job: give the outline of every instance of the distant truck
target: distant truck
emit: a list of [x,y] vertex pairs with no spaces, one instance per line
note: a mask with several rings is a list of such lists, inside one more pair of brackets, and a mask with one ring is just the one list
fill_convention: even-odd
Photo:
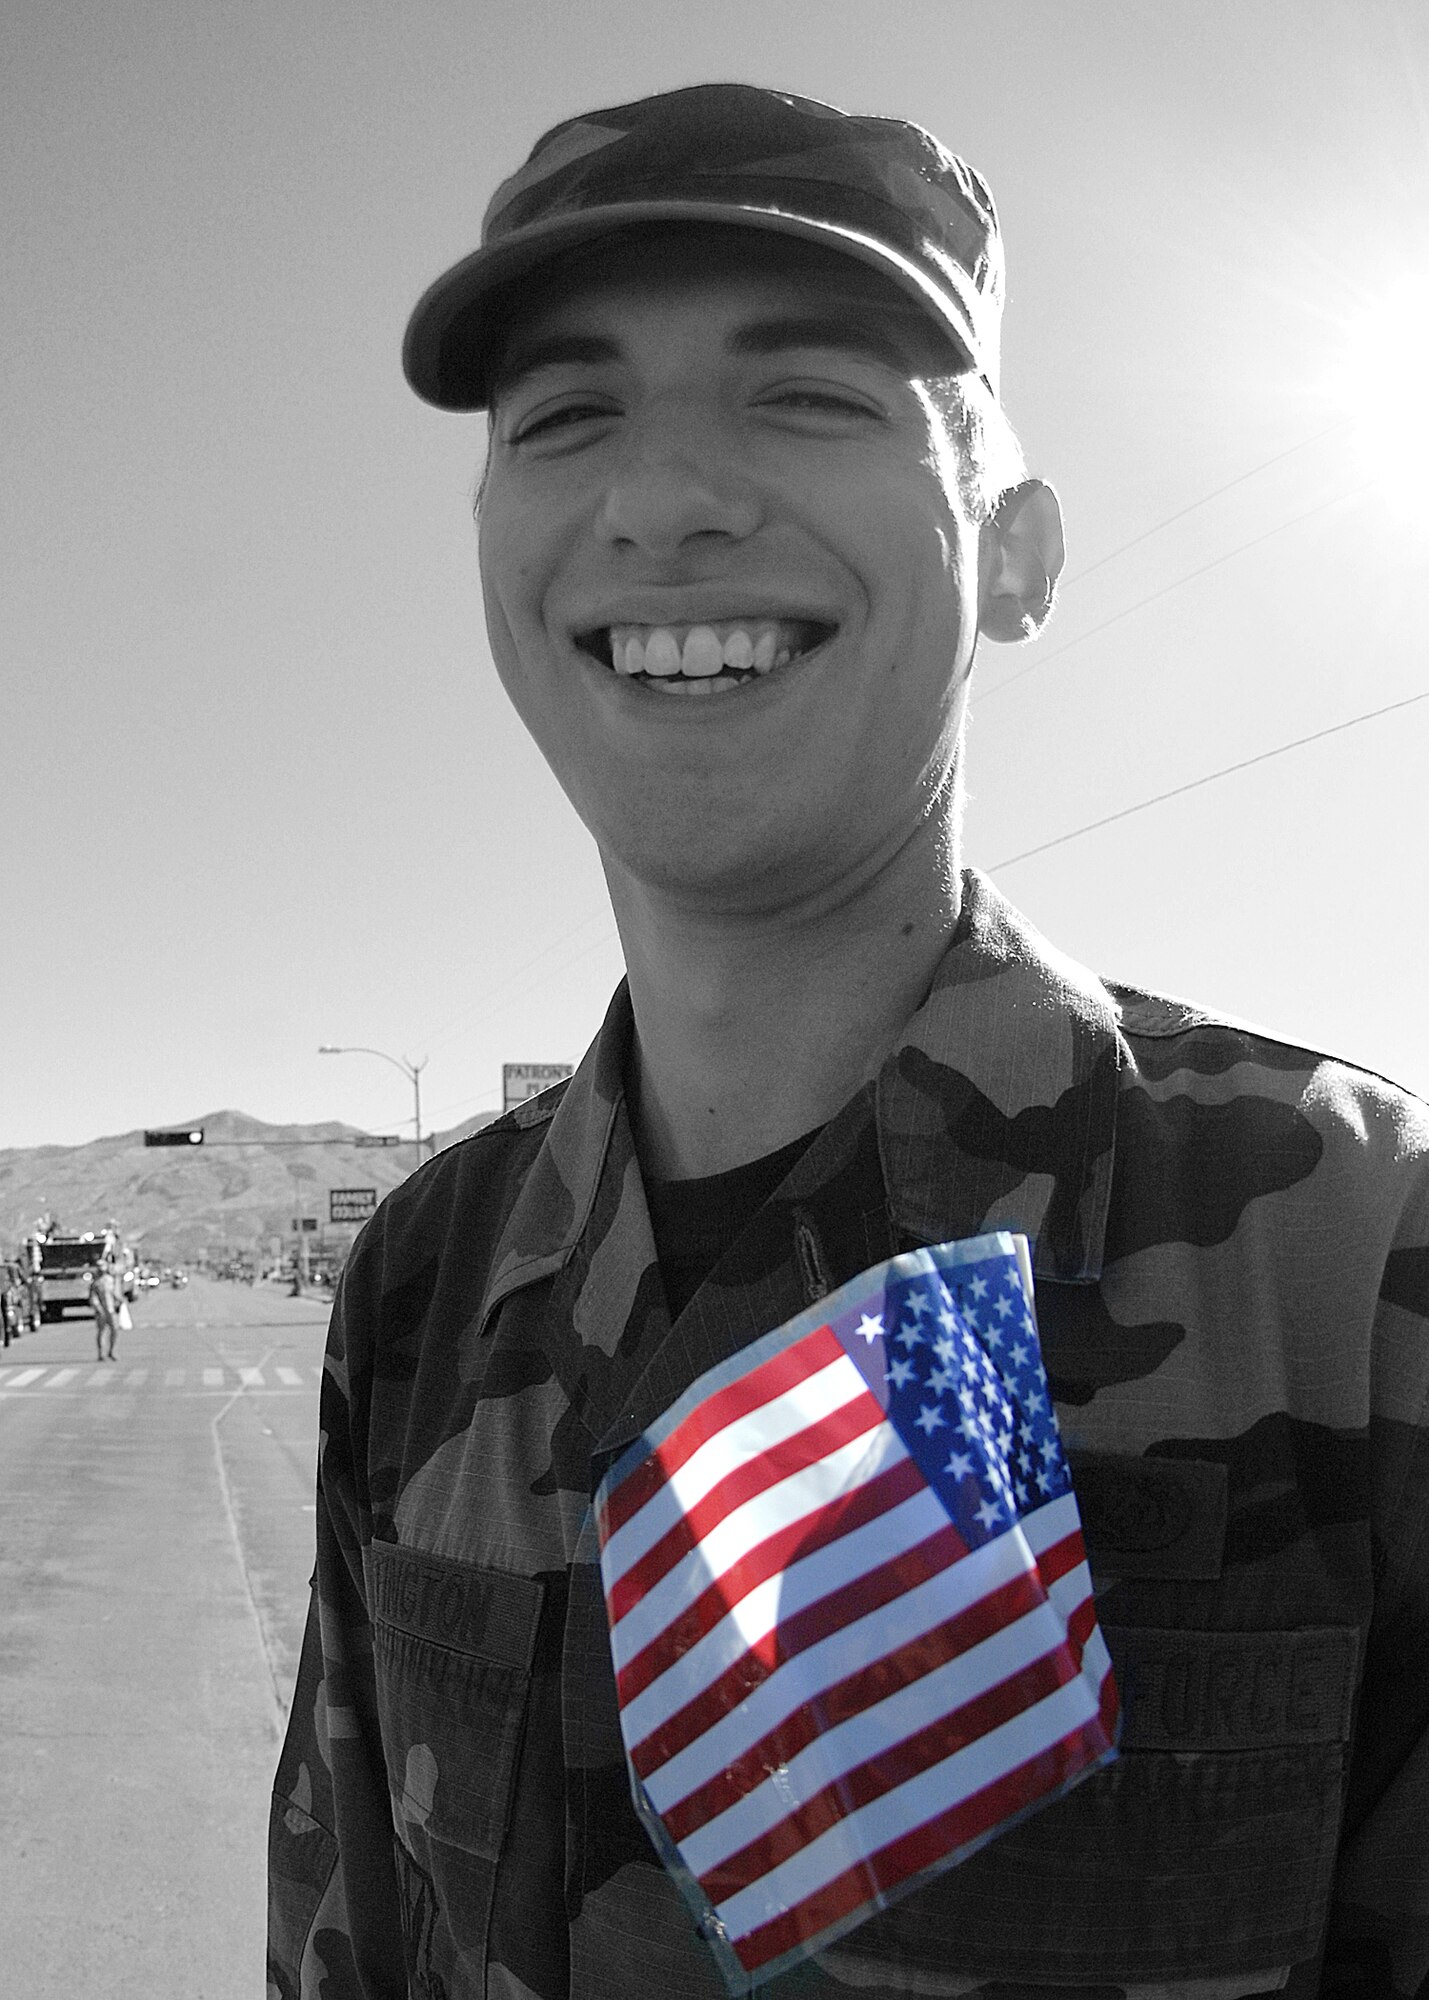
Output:
[[63,1319],[67,1307],[76,1307],[90,1313],[88,1269],[99,1267],[104,1257],[106,1244],[104,1232],[88,1232],[82,1235],[55,1234],[32,1240],[39,1252],[38,1283],[40,1317],[45,1321]]

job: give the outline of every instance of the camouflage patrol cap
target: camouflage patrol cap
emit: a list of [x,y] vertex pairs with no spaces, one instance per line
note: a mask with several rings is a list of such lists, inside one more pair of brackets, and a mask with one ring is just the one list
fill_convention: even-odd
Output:
[[982,375],[995,395],[1003,279],[1002,248],[992,196],[979,174],[919,126],[889,118],[852,115],[822,102],[754,86],[724,83],[684,88],[566,120],[539,139],[524,166],[499,187],[484,216],[480,247],[439,277],[418,302],[406,330],[402,362],[409,383],[426,401],[454,411],[484,408],[489,370],[513,288],[557,254],[610,232],[663,220],[728,224],[784,233],[843,252],[879,270],[920,305],[950,338],[966,369]]

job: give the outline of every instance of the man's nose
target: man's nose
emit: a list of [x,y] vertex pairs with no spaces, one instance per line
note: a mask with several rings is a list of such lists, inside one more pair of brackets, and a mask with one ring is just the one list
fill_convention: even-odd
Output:
[[705,535],[739,540],[754,532],[763,516],[759,500],[740,466],[697,428],[677,426],[634,440],[613,473],[598,511],[597,530],[611,544],[629,544],[652,556],[667,557],[677,553],[691,540]]

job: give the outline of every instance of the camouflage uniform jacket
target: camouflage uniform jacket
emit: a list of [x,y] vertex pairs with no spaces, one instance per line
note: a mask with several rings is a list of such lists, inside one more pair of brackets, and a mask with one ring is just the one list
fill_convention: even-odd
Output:
[[539,2000],[718,1995],[716,1972],[628,1802],[590,1501],[605,1463],[707,1368],[896,1249],[1009,1226],[1032,1239],[1042,1334],[1126,1716],[1120,1761],[769,1988],[776,1996],[1093,1994],[1212,2000],[1252,1994],[1393,1996],[1424,1992],[1429,1952],[1429,1115],[1418,1101],[1364,1073],[1170,1001],[1105,984],[1050,949],[979,876],[969,874],[963,918],[929,995],[883,1070],[824,1129],[670,1326],[621,1087],[631,1016],[623,987],[576,1077],[443,1153],[389,1197],[354,1249],[335,1305],[322,1397],[316,1588],[272,1816],[270,1994],[317,2000]]

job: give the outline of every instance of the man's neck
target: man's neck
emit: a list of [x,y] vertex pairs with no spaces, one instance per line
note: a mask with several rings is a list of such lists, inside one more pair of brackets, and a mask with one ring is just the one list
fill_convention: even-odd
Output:
[[675,900],[606,867],[612,900],[624,947],[636,1029],[629,1086],[637,1143],[645,1172],[662,1180],[709,1175],[761,1157],[826,1122],[881,1066],[924,997],[957,923],[962,893],[951,835],[945,840],[917,839],[863,888],[826,893],[772,912],[714,912]]

